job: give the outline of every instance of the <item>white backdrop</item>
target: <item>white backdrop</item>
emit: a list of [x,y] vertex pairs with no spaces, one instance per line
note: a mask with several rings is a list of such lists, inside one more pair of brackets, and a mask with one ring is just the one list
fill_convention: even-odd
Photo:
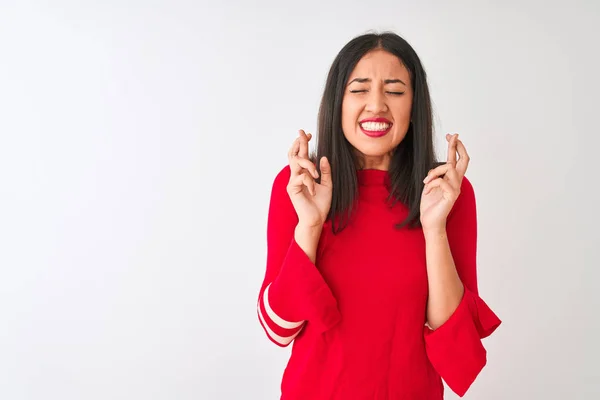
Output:
[[256,299],[265,268],[267,207],[273,177],[285,165],[287,149],[301,127],[315,133],[317,108],[329,65],[346,41],[369,30],[393,30],[406,38],[416,49],[428,73],[434,105],[438,153],[445,157],[444,133],[459,132],[473,160],[467,175],[474,185],[479,209],[479,283],[482,296],[505,322],[485,343],[490,361],[465,398],[493,400],[600,399],[599,336],[599,226],[597,173],[599,84],[598,27],[600,7],[598,1],[354,1],[251,2],[143,1],[0,1],[0,399],[181,399],[276,399],[289,348],[281,350],[267,340],[256,318]]

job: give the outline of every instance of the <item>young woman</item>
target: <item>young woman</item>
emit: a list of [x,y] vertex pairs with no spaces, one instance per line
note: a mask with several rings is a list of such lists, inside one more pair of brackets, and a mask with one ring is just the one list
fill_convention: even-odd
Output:
[[448,154],[445,164],[436,162],[433,149],[432,111],[425,71],[414,49],[395,33],[368,34],[354,38],[339,52],[330,69],[319,112],[317,154],[309,156],[308,145],[312,136],[301,130],[288,153],[289,163],[274,178],[268,218],[268,251],[265,277],[259,293],[258,317],[269,339],[281,347],[293,343],[291,357],[283,375],[281,399],[400,400],[438,400],[443,398],[442,378],[453,391],[462,397],[486,363],[486,352],[482,343],[502,322],[478,295],[476,264],[477,221],[474,189],[465,176],[470,157],[456,134],[446,135]]

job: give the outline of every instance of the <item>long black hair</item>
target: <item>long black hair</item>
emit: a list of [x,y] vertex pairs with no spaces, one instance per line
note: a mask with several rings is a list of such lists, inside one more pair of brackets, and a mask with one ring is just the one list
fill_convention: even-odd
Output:
[[358,161],[352,146],[346,139],[342,130],[342,103],[347,82],[358,61],[368,52],[375,49],[382,49],[398,57],[409,72],[413,91],[411,121],[406,136],[394,151],[388,171],[391,187],[389,200],[394,204],[399,200],[409,208],[409,212],[405,220],[396,224],[396,228],[400,229],[407,225],[413,228],[420,226],[420,198],[424,185],[422,181],[429,171],[438,164],[435,159],[433,144],[432,109],[425,71],[417,54],[407,41],[392,31],[381,33],[370,33],[355,37],[343,47],[334,60],[329,71],[319,109],[317,128],[317,152],[311,156],[320,172],[320,160],[324,155],[328,158],[332,171],[333,193],[331,206],[328,217],[332,222],[333,233],[337,233],[344,229],[350,219],[358,194],[357,169]]

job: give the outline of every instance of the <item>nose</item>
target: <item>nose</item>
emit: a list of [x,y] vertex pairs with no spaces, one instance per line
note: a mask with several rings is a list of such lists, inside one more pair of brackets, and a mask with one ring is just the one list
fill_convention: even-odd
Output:
[[385,96],[379,90],[371,91],[367,100],[366,110],[376,115],[383,112],[387,112],[387,106]]

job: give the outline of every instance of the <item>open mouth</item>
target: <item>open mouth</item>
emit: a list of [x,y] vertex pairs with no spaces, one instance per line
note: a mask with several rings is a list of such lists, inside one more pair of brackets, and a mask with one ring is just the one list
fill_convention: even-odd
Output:
[[379,137],[383,136],[389,132],[393,124],[388,122],[381,122],[365,121],[360,123],[359,124],[361,130],[367,135],[371,137]]

